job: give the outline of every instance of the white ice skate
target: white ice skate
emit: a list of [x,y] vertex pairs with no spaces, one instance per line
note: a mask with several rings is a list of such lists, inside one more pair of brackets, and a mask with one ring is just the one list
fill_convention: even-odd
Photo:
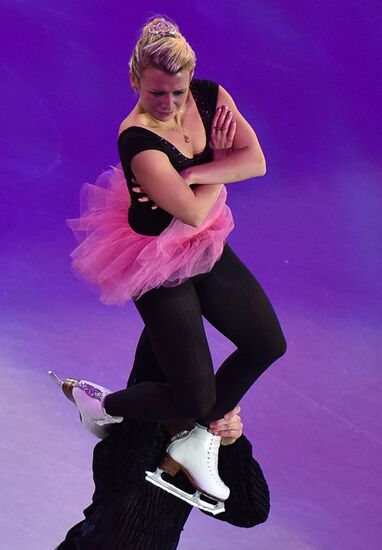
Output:
[[[184,500],[190,504],[215,515],[225,511],[224,502],[228,498],[230,491],[220,478],[218,471],[218,454],[221,438],[209,432],[207,428],[196,423],[192,430],[182,432],[173,437],[167,449],[166,457],[154,473],[146,471],[146,480],[174,495]],[[197,491],[193,494],[189,494],[163,479],[161,474],[166,473],[174,477],[181,468]],[[214,504],[208,501],[212,499],[217,502]],[[208,500],[200,498],[204,495]]]
[[104,439],[108,434],[108,425],[122,422],[123,417],[115,417],[107,414],[103,406],[103,400],[106,395],[110,393],[110,390],[88,381],[68,378],[63,381],[58,378],[52,371],[47,371],[53,380],[60,385],[66,397],[77,405],[82,423],[87,429],[87,430],[100,439]]

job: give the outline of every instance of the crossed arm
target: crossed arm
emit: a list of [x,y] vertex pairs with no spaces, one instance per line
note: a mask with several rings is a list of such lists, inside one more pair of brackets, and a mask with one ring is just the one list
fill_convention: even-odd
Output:
[[[266,164],[264,155],[255,132],[239,111],[229,93],[219,85],[216,113],[212,121],[210,145],[214,151],[214,161],[190,167],[182,172],[182,177],[191,183],[200,184],[225,184],[245,180],[266,174]],[[219,154],[222,150],[229,151],[228,155]]]
[[[266,168],[265,159],[256,135],[254,131],[238,110],[232,98],[225,89],[220,86],[217,101],[218,106],[212,122],[210,145],[214,152],[214,161],[207,163],[193,166],[179,173],[172,166],[166,154],[160,151],[152,150],[143,151],[135,156],[132,161],[132,169],[138,186],[136,192],[143,192],[148,196],[137,199],[143,201],[152,200],[155,205],[165,210],[183,222],[196,227],[203,223],[215,203],[223,184],[240,181],[265,174]],[[197,188],[191,189],[190,184],[199,184]]]

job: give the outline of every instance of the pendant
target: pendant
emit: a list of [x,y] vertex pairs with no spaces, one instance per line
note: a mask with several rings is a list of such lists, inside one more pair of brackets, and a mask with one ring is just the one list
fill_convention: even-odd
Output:
[[184,138],[185,143],[190,143],[190,138],[186,135],[183,136]]

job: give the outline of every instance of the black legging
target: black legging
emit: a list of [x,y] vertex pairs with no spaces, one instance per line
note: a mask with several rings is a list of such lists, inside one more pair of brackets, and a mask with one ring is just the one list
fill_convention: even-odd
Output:
[[[255,381],[274,361],[285,353],[286,343],[278,320],[271,304],[258,282],[226,243],[223,253],[210,272],[189,279],[175,287],[161,287],[145,293],[135,304],[145,324],[138,346],[136,356],[140,363],[156,361],[161,372],[156,381],[139,382],[124,390],[108,395],[105,400],[105,409],[110,415],[164,421],[186,419],[196,419],[207,426],[210,421],[223,417],[225,413],[233,409]],[[223,363],[215,375],[203,323],[202,315],[215,327],[238,347]]]

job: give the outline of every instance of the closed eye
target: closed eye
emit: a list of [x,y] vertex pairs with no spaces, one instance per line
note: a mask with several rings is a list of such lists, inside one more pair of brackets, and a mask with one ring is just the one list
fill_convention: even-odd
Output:
[[[153,92],[150,92],[153,96],[158,97],[165,95],[165,92],[155,91],[151,91]],[[185,90],[174,91],[173,94],[175,96],[180,96],[184,94],[185,92]]]

